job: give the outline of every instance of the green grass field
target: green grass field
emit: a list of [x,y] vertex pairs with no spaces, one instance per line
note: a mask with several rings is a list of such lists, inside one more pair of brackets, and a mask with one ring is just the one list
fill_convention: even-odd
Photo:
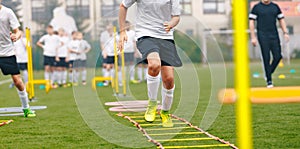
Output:
[[[87,87],[63,88],[53,90],[48,94],[36,87],[38,102],[31,103],[32,106],[39,105],[45,105],[49,107],[45,110],[37,110],[37,118],[9,117],[0,117],[0,120],[9,119],[15,120],[12,124],[0,127],[0,148],[126,148],[121,146],[110,143],[97,135],[90,127],[100,127],[102,122],[101,112],[97,113],[98,109],[93,108],[98,106],[93,103],[103,103],[117,100],[112,96],[113,92],[110,87],[102,87],[97,89],[97,95],[100,99],[94,98],[95,102],[91,101],[93,92],[89,83]],[[253,130],[254,148],[271,148],[277,149],[300,148],[300,143],[299,139],[300,135],[300,103],[296,104],[264,104],[252,106],[253,114]],[[237,140],[235,128],[235,109],[234,105],[223,105],[215,121],[207,131],[210,133],[230,142],[236,144]],[[190,83],[200,83],[200,99],[194,99],[199,101],[191,121],[194,124],[199,126],[208,104],[211,92],[211,78],[209,68],[197,64],[195,67],[199,77],[199,82],[195,82],[196,78],[190,78]],[[300,72],[299,61],[293,61],[291,65],[279,68],[274,75],[274,82],[275,86],[300,86]],[[110,125],[105,125],[104,128],[96,128],[102,130],[102,134],[113,135],[120,137],[119,142],[126,144],[128,135],[126,131],[112,131],[112,127],[116,127],[115,123],[120,123],[126,126],[134,127],[130,123],[116,116],[115,113],[107,112],[110,117],[116,121]],[[6,107],[19,106],[20,102],[15,89],[9,89],[7,83],[0,86],[0,107]],[[140,84],[130,84],[131,93],[138,99],[147,99],[146,88],[146,83]],[[226,64],[226,87],[233,87],[233,72],[234,68],[232,64]],[[173,112],[179,104],[178,99],[182,93],[181,83],[177,77],[177,83]],[[144,140],[144,143],[150,147],[147,148],[156,148],[144,138],[141,133],[137,132],[135,136],[129,136],[139,140]],[[251,86],[265,86],[264,78],[252,79]],[[261,63],[253,63],[251,66],[251,72],[262,72]],[[95,121],[86,123],[81,116],[81,114],[89,118],[95,116]],[[284,74],[288,77],[285,79],[277,79],[278,74]],[[89,106],[85,110],[77,107],[83,103]],[[190,97],[182,97],[181,102],[189,102]],[[36,77],[42,77],[42,72],[35,72]],[[289,69],[295,69],[297,73],[293,74],[289,73]],[[5,80],[9,77],[0,76],[0,80]],[[225,74],[217,74],[220,76],[225,76]],[[84,113],[89,110],[91,112]],[[108,107],[105,107],[106,112]],[[136,132],[136,129],[131,130]]]

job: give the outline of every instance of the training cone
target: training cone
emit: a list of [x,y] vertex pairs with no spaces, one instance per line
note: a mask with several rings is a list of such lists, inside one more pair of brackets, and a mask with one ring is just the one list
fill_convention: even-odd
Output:
[[286,76],[282,74],[277,77],[280,79],[285,79],[286,77]]
[[292,74],[296,73],[296,70],[295,69],[291,69],[290,72]]
[[279,67],[282,67],[280,68],[284,67],[284,64],[282,60],[281,60],[279,64]]
[[254,77],[252,78],[259,78],[260,76],[261,75],[257,72],[254,72],[252,76]]

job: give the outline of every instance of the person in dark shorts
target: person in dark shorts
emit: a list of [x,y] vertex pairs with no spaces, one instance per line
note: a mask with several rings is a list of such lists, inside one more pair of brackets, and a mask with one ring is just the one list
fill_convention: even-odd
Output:
[[30,109],[28,97],[25,86],[20,75],[20,73],[16,59],[15,52],[15,48],[13,44],[13,42],[15,42],[20,39],[22,35],[19,29],[20,25],[15,14],[14,13],[11,9],[1,5],[2,1],[3,0],[0,0],[0,54],[0,71],[1,69],[3,75],[11,75],[11,77],[17,89],[20,100],[22,104],[22,108],[24,113],[24,117],[34,117],[36,116],[35,112]]
[[[274,3],[269,0],[263,0],[255,5],[251,11],[249,15],[249,23],[251,35],[251,42],[255,47],[257,44],[257,39],[255,33],[255,20],[257,23],[257,32],[258,40],[260,44],[263,61],[265,71],[265,75],[268,89],[273,87],[272,76],[279,63],[282,58],[280,41],[276,24],[276,20],[278,20],[286,41],[289,41],[289,37],[284,18],[284,16],[280,9],[278,5]],[[271,51],[273,59],[271,63],[270,62],[271,57],[270,53]]]
[[161,112],[162,124],[163,127],[174,127],[170,115],[171,106],[173,101],[173,96],[175,88],[174,79],[174,67],[179,67],[183,65],[177,53],[173,36],[174,28],[179,22],[181,13],[179,0],[171,0],[149,1],[123,0],[120,6],[119,18],[120,30],[120,38],[118,48],[122,50],[125,42],[130,42],[126,33],[126,26],[125,24],[127,9],[135,3],[137,3],[136,28],[137,47],[141,53],[143,59],[148,65],[148,69],[147,84],[149,101],[146,113],[145,114],[145,120],[152,123],[155,119],[157,105],[157,96],[160,83],[160,71],[163,84],[162,87],[162,108]]
[[67,34],[64,29],[60,28],[58,31],[61,44],[59,48],[57,48],[56,57],[56,63],[57,77],[57,81],[59,86],[67,87],[67,73],[68,63],[67,61],[68,49],[67,45],[68,46],[70,40]]
[[54,31],[52,26],[50,24],[47,28],[47,34],[41,37],[37,43],[38,46],[44,50],[43,54],[44,56],[44,66],[45,70],[44,75],[45,80],[51,80],[51,83],[54,83],[56,74],[53,74],[55,67],[55,63],[56,63],[55,59],[57,48],[59,48],[60,44],[60,40],[58,36],[54,34]]

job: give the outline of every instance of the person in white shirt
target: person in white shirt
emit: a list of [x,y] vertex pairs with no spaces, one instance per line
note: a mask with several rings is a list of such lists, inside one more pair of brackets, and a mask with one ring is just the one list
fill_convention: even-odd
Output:
[[57,48],[56,57],[56,70],[58,71],[57,74],[57,78],[59,86],[63,86],[66,87],[67,85],[67,71],[68,65],[67,58],[66,58],[68,54],[68,45],[70,41],[70,39],[67,34],[63,28],[60,28],[58,31],[61,44],[59,48]]
[[[134,78],[134,57],[136,46],[135,33],[132,29],[131,31],[131,24],[130,22],[126,20],[125,24],[126,26],[126,31],[128,38],[128,43],[127,41],[124,45],[124,51],[125,63],[126,67],[130,67],[129,68],[129,76],[130,80],[132,83],[136,83],[136,80]],[[125,68],[125,69],[126,70],[128,68]]]
[[78,32],[76,31],[75,30],[72,34],[72,40],[69,42],[68,47],[68,54],[67,58],[69,62],[69,82],[73,84],[71,85],[77,86],[78,84],[79,72],[79,65],[80,51],[80,41],[78,39]]
[[[23,75],[23,80],[25,84],[28,82],[28,73],[27,68],[28,58],[28,54],[26,48],[26,38],[22,37],[19,40],[14,43],[16,55],[17,61],[19,68]],[[23,33],[24,32],[20,31],[22,35],[23,37]]]
[[16,16],[12,10],[2,5],[1,6],[2,0],[0,0],[0,54],[0,71],[1,69],[3,75],[11,75],[11,77],[17,89],[20,100],[21,101],[24,114],[24,117],[34,117],[37,115],[30,109],[28,101],[29,103],[28,97],[25,86],[20,75],[20,73],[16,59],[15,52],[15,48],[13,43],[17,41],[21,38],[22,35],[19,29],[20,25]]
[[[110,24],[106,26],[106,30],[105,31],[101,33],[100,40],[100,46],[102,53],[101,51],[102,57],[102,75],[105,77],[109,77],[110,75],[110,70],[106,67],[108,66],[107,62],[107,58],[108,56],[106,52],[105,51],[108,41],[112,39],[113,35],[113,26],[114,25]],[[107,86],[108,85],[108,81],[105,81],[104,84],[104,86]]]
[[57,49],[60,45],[60,40],[58,36],[54,34],[54,31],[52,26],[50,24],[47,28],[47,34],[41,37],[37,43],[38,46],[40,47],[45,51],[43,52],[44,58],[44,66],[45,70],[44,74],[45,80],[51,80],[51,83],[54,83],[55,79],[55,75],[53,74],[55,67],[56,63],[55,61],[56,51]]
[[85,85],[86,85],[87,73],[86,66],[87,68],[87,53],[91,50],[91,46],[87,41],[83,39],[83,35],[84,36],[82,32],[78,32],[78,39],[80,42],[80,53],[81,53],[79,57],[80,57],[79,60],[79,65],[82,78],[82,84]]
[[[179,0],[160,0],[155,2],[148,0],[122,0],[119,13],[120,37],[118,49],[122,50],[125,42],[129,42],[127,33],[126,32],[126,22],[127,9],[136,3],[137,4],[136,25],[135,29],[137,41],[137,47],[142,54],[144,60],[148,65],[147,85],[149,102],[147,110],[145,113],[145,120],[152,123],[155,119],[157,104],[158,89],[161,81],[163,82],[162,89],[162,109],[160,113],[162,120],[162,127],[173,127],[173,125],[170,113],[175,88],[174,79],[174,67],[178,67],[182,66],[182,63],[177,53],[177,52],[174,40],[174,27],[176,27],[180,20],[180,14],[181,12]],[[160,79],[160,72],[161,74],[161,80]]]

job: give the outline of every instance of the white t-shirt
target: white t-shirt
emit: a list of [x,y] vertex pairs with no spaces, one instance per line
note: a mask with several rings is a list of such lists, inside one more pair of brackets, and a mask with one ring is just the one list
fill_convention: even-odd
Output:
[[179,0],[123,0],[122,3],[127,9],[135,3],[137,3],[136,25],[135,30],[136,28],[136,37],[137,39],[144,36],[149,36],[162,39],[173,39],[173,35],[174,29],[167,33],[164,28],[164,27],[163,23],[167,21],[168,22],[171,20],[172,16],[177,16],[181,14],[181,12]]
[[84,51],[88,49],[91,49],[91,45],[85,40],[80,40],[80,52],[81,52],[80,56],[80,60],[87,60],[87,55]]
[[28,61],[28,54],[26,48],[26,38],[22,38],[18,40],[14,43],[15,49],[17,51],[15,51],[17,62],[18,63],[27,63]]
[[12,42],[10,38],[10,30],[12,29],[16,29],[20,27],[20,25],[16,16],[12,10],[2,5],[2,7],[0,10],[0,57],[7,57],[15,55],[15,50]]
[[70,41],[69,37],[65,36],[61,37],[58,38],[60,38],[60,42],[61,46],[58,48],[57,55],[58,57],[63,58],[67,57],[68,51],[68,45]]
[[[69,49],[73,51],[79,52],[80,50],[80,41],[78,40],[71,40],[68,45],[68,49]],[[78,60],[80,56],[80,54],[72,53],[74,52],[69,52],[69,60],[71,61]]]
[[128,38],[127,42],[124,44],[124,53],[134,53],[135,51],[135,45],[134,47],[135,41],[135,32],[132,30],[128,30],[130,31],[126,31]]
[[44,56],[55,57],[56,55],[56,49],[59,48],[60,44],[61,44],[60,41],[59,37],[56,35],[51,35],[47,34],[47,35],[42,36],[39,41],[40,42],[44,43],[44,47],[43,48],[44,52],[43,54]]
[[[102,33],[100,39],[101,44],[105,45],[104,46],[104,51],[102,48],[103,52],[106,52],[108,56],[114,56],[114,38],[113,34],[111,37],[107,31],[106,31]],[[116,35],[116,42],[118,42],[119,37],[120,36]]]

